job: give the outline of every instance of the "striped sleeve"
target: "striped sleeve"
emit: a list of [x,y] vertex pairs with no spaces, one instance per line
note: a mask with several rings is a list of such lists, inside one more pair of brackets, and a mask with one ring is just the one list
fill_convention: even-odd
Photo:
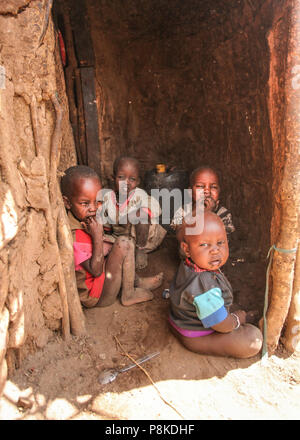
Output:
[[204,327],[207,328],[211,327],[223,321],[227,317],[228,313],[224,305],[224,301],[222,295],[221,289],[217,287],[214,287],[202,294],[195,297],[193,303],[196,309],[197,316],[201,320]]

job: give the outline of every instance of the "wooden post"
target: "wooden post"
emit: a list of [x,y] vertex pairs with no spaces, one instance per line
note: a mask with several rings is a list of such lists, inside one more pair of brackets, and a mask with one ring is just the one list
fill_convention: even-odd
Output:
[[81,87],[81,81],[80,68],[76,68],[74,71],[75,79],[75,87],[77,104],[78,120],[78,143],[81,154],[82,164],[88,165],[87,152],[86,138],[85,129],[85,117],[84,112],[83,95]]
[[76,0],[76,2],[73,1],[69,2],[71,6],[70,10],[70,14],[71,22],[74,38],[76,55],[79,67],[90,67],[95,65],[95,58],[92,40],[91,37],[89,24],[88,15],[85,3],[85,0]]
[[283,342],[286,349],[291,352],[300,351],[300,245],[298,242],[298,249],[296,259],[294,275],[294,279],[291,304],[288,315],[286,329],[284,334],[284,338]]
[[59,208],[57,226],[57,238],[63,270],[67,294],[68,305],[71,334],[78,336],[86,335],[85,318],[80,301],[77,289],[75,273],[72,240],[72,235],[68,223],[67,215],[63,203],[61,195],[59,195],[59,201],[58,199]]
[[[287,152],[284,167],[283,178],[281,183],[280,192],[281,222],[278,240],[275,247],[290,251],[297,246],[299,237],[298,226],[298,220],[300,201],[300,165],[299,161],[300,153],[300,31],[300,2],[295,0],[291,2],[290,15],[290,28],[288,44],[288,52],[285,82],[285,108],[281,109],[285,112],[285,131]],[[284,323],[287,317],[291,301],[294,275],[295,252],[281,252],[275,251],[273,260],[272,273],[273,285],[271,295],[270,305],[267,314],[268,335],[267,340],[268,350],[271,355],[277,347]]]
[[93,67],[80,68],[81,83],[85,120],[85,129],[87,149],[87,165],[93,168],[101,177],[100,154],[100,149],[98,125],[98,113],[95,88],[95,73]]
[[66,46],[67,52],[67,65],[65,69],[66,87],[66,91],[68,98],[69,105],[70,121],[72,126],[78,162],[80,164],[84,163],[79,141],[78,115],[78,111],[76,106],[75,97],[75,71],[77,68],[77,61],[73,42],[73,38],[71,25],[70,18],[69,7],[64,3],[62,7],[63,8],[64,32]]

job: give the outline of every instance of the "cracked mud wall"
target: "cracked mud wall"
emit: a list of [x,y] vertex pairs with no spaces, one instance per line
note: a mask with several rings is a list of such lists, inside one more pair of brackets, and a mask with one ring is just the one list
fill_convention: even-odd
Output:
[[286,107],[285,84],[285,79],[287,67],[288,47],[288,39],[290,23],[291,2],[285,2],[284,7],[278,8],[275,15],[273,25],[268,35],[268,42],[270,50],[270,66],[268,106],[270,118],[270,126],[272,134],[273,144],[273,182],[272,187],[273,201],[273,213],[271,227],[271,242],[276,244],[278,236],[281,219],[281,211],[280,188],[283,177],[283,172],[287,151],[285,124],[285,111]]
[[[44,346],[55,330],[61,329],[62,313],[62,305],[58,287],[58,262],[54,244],[50,241],[47,215],[49,211],[50,151],[56,116],[51,96],[58,96],[64,113],[62,124],[62,152],[58,169],[62,170],[76,163],[76,157],[71,129],[68,119],[68,110],[54,26],[50,17],[44,39],[40,45],[39,41],[45,22],[45,6],[47,2],[37,1],[9,1],[0,3],[0,65],[6,70],[0,91],[0,275],[0,393],[6,378],[7,370],[12,371],[29,351]],[[51,208],[57,209],[57,200]]]

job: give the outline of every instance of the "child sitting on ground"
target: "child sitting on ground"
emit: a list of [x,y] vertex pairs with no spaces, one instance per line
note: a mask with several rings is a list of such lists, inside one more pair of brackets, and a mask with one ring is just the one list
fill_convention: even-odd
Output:
[[128,236],[134,238],[136,245],[136,269],[142,269],[146,267],[148,258],[147,254],[157,248],[162,242],[166,234],[166,230],[159,224],[160,207],[159,202],[148,194],[138,186],[140,182],[140,170],[139,163],[135,158],[127,157],[121,157],[116,159],[113,166],[114,180],[114,191],[110,191],[105,194],[102,212],[103,217],[106,223],[111,225],[113,235],[116,237],[121,236]]
[[232,304],[233,298],[231,285],[219,269],[226,263],[229,254],[227,238],[224,225],[219,216],[209,211],[203,211],[203,226],[196,234],[191,235],[192,228],[197,226],[183,223],[182,228],[182,237],[181,246],[186,256],[186,260],[181,262],[176,275],[170,287],[170,308],[169,321],[172,331],[183,345],[189,350],[202,354],[220,356],[228,356],[238,358],[248,358],[254,356],[260,351],[262,344],[262,335],[259,329],[250,323],[252,314],[241,310],[230,313],[229,309]]
[[162,281],[162,276],[157,276],[145,278],[140,278],[135,275],[134,248],[134,241],[129,237],[122,236],[113,241],[103,233],[103,225],[96,220],[97,209],[102,205],[101,194],[102,186],[98,174],[92,169],[86,166],[73,166],[66,170],[61,180],[61,187],[64,203],[68,213],[68,217],[73,237],[74,257],[77,286],[81,302],[85,307],[108,306],[114,303],[121,290],[121,302],[124,306],[128,306],[153,299],[152,289],[158,288]]
[[202,166],[195,169],[191,174],[190,179],[190,183],[192,195],[192,201],[184,207],[180,207],[175,213],[171,224],[171,228],[176,231],[182,223],[185,216],[194,212],[197,201],[203,201],[204,205],[204,209],[216,213],[222,220],[225,226],[227,236],[236,230],[232,222],[232,217],[230,212],[225,207],[221,206],[219,198],[220,194],[220,188],[218,175],[213,169],[207,166]]

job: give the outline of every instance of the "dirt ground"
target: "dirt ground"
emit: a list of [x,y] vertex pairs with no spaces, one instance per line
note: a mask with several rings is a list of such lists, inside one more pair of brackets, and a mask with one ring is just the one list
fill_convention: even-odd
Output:
[[[73,337],[66,343],[58,335],[43,349],[28,357],[14,376],[7,381],[3,395],[0,399],[0,420],[250,420],[270,419],[285,420],[300,420],[300,364],[298,355],[288,356],[282,349],[269,358],[266,365],[261,365],[260,356],[246,360],[197,355],[184,349],[169,331],[166,321],[169,300],[162,297],[162,290],[169,285],[178,264],[177,245],[172,237],[168,236],[161,248],[150,256],[150,265],[140,273],[151,275],[164,269],[165,277],[163,286],[155,291],[155,297],[153,301],[128,308],[121,306],[119,302],[110,307],[85,310],[88,333],[87,337]],[[263,309],[265,267],[261,262],[251,261],[251,255],[245,251],[233,252],[229,262],[224,269],[234,288],[236,307],[243,307],[248,310],[256,308],[261,314]],[[159,355],[143,364],[144,371],[137,367],[119,375],[115,381],[106,385],[100,385],[97,380],[101,369],[126,365],[131,362],[124,352],[136,359],[144,355],[159,350]]]

